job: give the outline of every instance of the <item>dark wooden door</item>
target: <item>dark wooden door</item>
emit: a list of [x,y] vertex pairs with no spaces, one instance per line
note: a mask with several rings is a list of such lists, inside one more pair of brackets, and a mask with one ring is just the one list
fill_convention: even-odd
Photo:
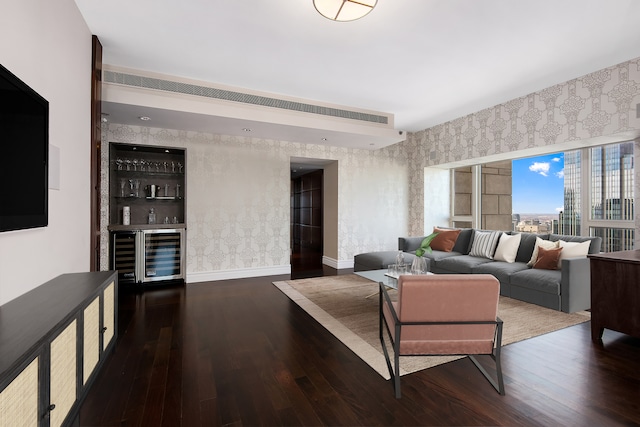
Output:
[[291,211],[292,261],[292,270],[296,271],[322,268],[323,240],[323,170],[318,170],[292,179]]

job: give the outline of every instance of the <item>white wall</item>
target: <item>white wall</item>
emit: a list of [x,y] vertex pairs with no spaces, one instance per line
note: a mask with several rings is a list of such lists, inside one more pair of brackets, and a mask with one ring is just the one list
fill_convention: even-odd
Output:
[[429,235],[435,226],[448,226],[451,214],[450,210],[451,202],[450,190],[451,186],[450,173],[449,169],[425,168],[424,173],[424,188],[426,189],[424,200],[424,234]]
[[[49,190],[49,227],[0,233],[0,305],[63,273],[85,271],[89,268],[90,240],[90,86],[91,64],[91,34],[73,0],[44,1],[40,0],[3,1],[0,16],[0,63],[49,101],[50,115],[50,143],[60,149],[60,190]],[[0,144],[12,143],[0,135]]]

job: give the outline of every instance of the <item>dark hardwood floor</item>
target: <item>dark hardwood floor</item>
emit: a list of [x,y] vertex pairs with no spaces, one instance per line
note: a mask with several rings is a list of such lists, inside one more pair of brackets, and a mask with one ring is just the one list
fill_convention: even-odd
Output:
[[[499,396],[467,358],[402,377],[403,397],[395,400],[391,383],[382,378],[287,297],[270,283],[276,280],[288,280],[287,275],[194,284],[135,292],[120,291],[119,336],[116,347],[98,376],[80,410],[79,425],[84,426],[239,426],[280,425],[298,426],[409,425],[607,426],[640,424],[640,339],[606,330],[602,346],[591,343],[589,322],[507,346],[503,350],[506,396]],[[316,269],[316,274],[351,273],[325,268]]]

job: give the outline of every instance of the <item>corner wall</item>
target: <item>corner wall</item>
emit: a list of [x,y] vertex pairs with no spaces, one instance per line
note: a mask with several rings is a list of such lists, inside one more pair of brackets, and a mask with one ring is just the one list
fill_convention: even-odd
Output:
[[[411,156],[410,173],[421,177],[411,182],[410,212],[420,208],[424,191],[423,177],[425,167],[449,168],[531,156],[595,145],[633,140],[640,135],[640,118],[636,113],[640,98],[640,58],[636,58],[542,90],[418,132],[409,134],[406,142],[400,143],[409,152],[422,153],[418,156]],[[411,218],[410,229],[422,228],[423,219],[416,216]],[[635,199],[640,199],[640,182],[636,181]],[[640,212],[636,216],[636,228],[640,228]],[[640,233],[636,233],[636,244],[640,244]]]
[[[108,206],[108,142],[118,142],[186,148],[187,152],[187,267],[187,281],[192,282],[287,273],[290,268],[290,157],[335,160],[337,181],[330,184],[337,186],[337,197],[331,209],[333,224],[325,224],[325,228],[335,233],[337,241],[326,240],[330,245],[324,256],[335,266],[343,269],[353,265],[353,256],[357,253],[397,248],[397,237],[408,233],[408,173],[405,157],[398,146],[375,151],[220,135],[165,129],[109,124],[103,131],[103,166],[102,205]],[[107,213],[102,217],[101,266],[105,270],[108,265]]]
[[0,305],[63,273],[88,271],[90,266],[90,182],[90,144],[91,34],[73,0],[46,1],[32,0],[3,2],[0,23],[3,35],[0,39],[0,63],[48,100],[50,111],[49,143],[59,149],[60,190],[49,190],[49,227],[0,233]]

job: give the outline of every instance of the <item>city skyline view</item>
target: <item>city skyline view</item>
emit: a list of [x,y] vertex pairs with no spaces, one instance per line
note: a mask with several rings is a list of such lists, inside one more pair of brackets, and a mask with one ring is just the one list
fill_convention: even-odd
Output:
[[512,214],[537,214],[556,215],[563,210],[564,202],[564,152],[514,160],[512,162]]

